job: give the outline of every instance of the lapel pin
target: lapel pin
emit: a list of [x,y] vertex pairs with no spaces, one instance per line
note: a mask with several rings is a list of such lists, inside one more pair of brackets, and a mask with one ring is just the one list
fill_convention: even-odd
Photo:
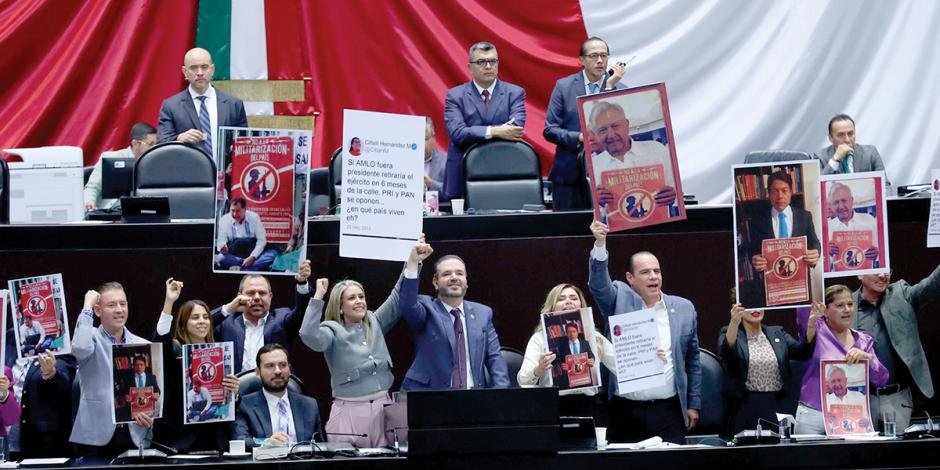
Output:
[[475,316],[474,314],[470,314],[470,318],[471,320],[475,320]]
[[774,341],[778,343],[780,342],[780,339],[779,338],[775,338],[775,339]]

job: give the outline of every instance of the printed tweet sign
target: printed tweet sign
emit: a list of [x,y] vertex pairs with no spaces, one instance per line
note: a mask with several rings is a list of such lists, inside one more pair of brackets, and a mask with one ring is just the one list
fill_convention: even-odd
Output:
[[17,345],[17,354],[19,358],[32,357],[42,352],[49,352],[55,354],[67,354],[71,352],[71,343],[66,321],[67,316],[62,274],[54,274],[10,280],[8,284],[12,301],[11,305],[13,312],[13,327]]
[[422,232],[423,210],[424,143],[425,117],[350,110],[344,111],[342,167],[342,183],[340,229],[340,256],[345,257],[397,261],[404,261]]

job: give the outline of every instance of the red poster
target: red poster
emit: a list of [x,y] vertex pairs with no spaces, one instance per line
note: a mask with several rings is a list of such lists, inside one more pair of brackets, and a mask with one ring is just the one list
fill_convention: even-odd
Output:
[[832,235],[833,241],[838,248],[838,255],[834,261],[834,271],[848,271],[862,269],[871,269],[873,262],[865,258],[865,254],[866,250],[872,247],[873,241],[872,232],[869,230],[845,230],[843,231],[833,231]]
[[665,185],[664,166],[660,164],[605,171],[601,173],[601,185],[612,193],[614,201],[599,210],[606,211],[607,223],[611,231],[615,231],[664,222],[669,219],[669,208],[665,206],[657,206],[654,195]]
[[572,388],[592,385],[591,373],[591,369],[588,363],[589,358],[586,352],[575,355],[567,355],[565,359],[565,364],[569,381],[569,386]]
[[59,333],[56,318],[55,302],[52,294],[52,286],[51,282],[47,280],[22,285],[19,289],[20,309],[23,315],[29,315],[33,320],[41,325],[46,335],[58,335]]
[[265,228],[268,243],[289,243],[293,230],[294,167],[293,148],[293,139],[288,136],[281,137],[237,137],[234,141],[232,153],[232,198],[244,197],[247,202],[247,209],[258,214]]
[[130,387],[128,392],[127,401],[131,408],[131,415],[132,417],[142,412],[154,412],[156,402],[153,391],[153,387],[147,387]]
[[764,277],[767,307],[798,302],[808,302],[810,298],[810,293],[808,285],[808,270],[803,262],[803,258],[806,254],[807,236],[793,238],[775,239],[767,239],[762,241],[762,255],[767,261],[767,269],[764,273]]
[[210,347],[208,348],[196,349],[192,352],[190,373],[193,380],[199,380],[203,387],[207,388],[212,398],[213,402],[225,403],[225,389],[223,384],[224,372],[224,364],[223,359],[224,351],[224,347]]

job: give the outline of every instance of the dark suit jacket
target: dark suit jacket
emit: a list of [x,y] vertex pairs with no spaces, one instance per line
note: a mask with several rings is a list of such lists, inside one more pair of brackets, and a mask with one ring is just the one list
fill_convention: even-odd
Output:
[[[164,100],[161,107],[158,123],[158,143],[174,141],[179,134],[191,129],[201,129],[200,123],[193,100],[188,87],[182,91]],[[248,127],[247,118],[242,100],[239,99],[216,88],[216,97],[218,126]],[[202,149],[201,144],[198,148]]]
[[[790,229],[790,236],[794,237],[807,236],[807,249],[820,249],[820,243],[814,225],[811,213],[803,209],[791,206],[793,217],[793,225]],[[763,240],[776,238],[775,237],[771,220],[771,210],[769,207],[764,211],[760,211],[765,215],[750,218],[750,242],[749,251],[751,256],[761,253],[761,245]]]
[[[273,343],[281,344],[289,350],[293,341],[298,335],[312,290],[305,294],[295,293],[295,305],[293,310],[285,308],[277,308],[269,312],[264,328],[264,344]],[[212,313],[212,319],[214,327],[214,335],[217,342],[232,341],[234,345],[234,351],[235,373],[238,374],[241,370],[244,352],[245,328],[245,321],[241,313],[234,313],[226,317],[222,315],[221,308],[215,308]]]
[[[399,298],[402,315],[409,324],[415,337],[415,358],[401,386],[401,390],[438,390],[450,388],[454,361],[452,346],[455,340],[454,323],[448,309],[440,300],[417,294],[418,279],[403,278]],[[510,387],[507,366],[500,353],[500,343],[492,322],[493,313],[491,307],[464,300],[464,309],[470,366],[475,388]],[[487,383],[483,367],[489,371],[491,381]]]
[[[726,375],[724,383],[724,393],[733,397],[743,397],[746,392],[745,383],[748,375],[749,353],[747,338],[744,326],[740,325],[734,347],[729,346],[725,337],[728,327],[722,327],[718,340],[718,346],[719,354],[725,367]],[[780,326],[772,326],[762,325],[761,330],[769,341],[776,356],[783,386],[778,395],[783,396],[786,392],[785,388],[790,381],[790,360],[807,360],[812,355],[814,344],[797,341]]]
[[[570,344],[566,336],[559,344],[559,352],[556,356],[556,363],[560,364],[565,362],[565,357],[572,354],[570,350]],[[589,342],[580,337],[578,339],[580,352],[586,352],[589,358],[595,358],[594,354],[590,348]]]
[[445,100],[444,118],[448,136],[450,141],[445,172],[442,199],[462,198],[464,181],[462,159],[464,152],[475,143],[486,141],[485,135],[487,126],[496,126],[504,124],[513,119],[516,125],[524,126],[526,116],[524,104],[525,100],[525,91],[520,87],[498,79],[488,105],[484,105],[482,98],[472,81],[463,84],[448,90]]
[[[549,178],[554,184],[575,185],[584,175],[579,171],[578,160],[579,153],[583,148],[583,143],[579,142],[578,136],[581,131],[581,126],[578,109],[577,97],[585,95],[585,85],[583,69],[578,72],[558,80],[552,92],[549,105],[546,113],[545,126],[543,133],[544,138],[550,142],[556,144],[556,149]],[[617,83],[613,89],[625,89],[623,83]]]
[[[235,420],[232,427],[231,438],[235,440],[245,440],[247,448],[254,447],[254,438],[261,439],[266,439],[274,434],[271,425],[271,418],[266,399],[262,391],[258,391],[244,396],[237,407]],[[321,422],[317,403],[313,398],[287,391],[297,440],[301,442],[313,440],[314,434],[321,432]]]

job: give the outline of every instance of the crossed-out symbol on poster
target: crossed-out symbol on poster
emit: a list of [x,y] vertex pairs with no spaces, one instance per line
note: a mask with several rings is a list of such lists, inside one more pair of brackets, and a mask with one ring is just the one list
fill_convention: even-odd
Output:
[[216,366],[210,362],[204,362],[200,364],[197,370],[197,375],[202,383],[211,383],[215,377],[216,373]]
[[785,255],[780,257],[777,259],[773,269],[778,278],[785,279],[789,279],[796,275],[799,268],[797,261],[794,257]]
[[644,220],[650,216],[655,208],[655,201],[653,196],[650,192],[637,188],[624,194],[621,199],[619,205],[621,212],[626,215],[626,220],[630,222],[639,222]]
[[40,296],[33,296],[28,299],[26,307],[27,311],[31,316],[36,317],[42,316],[46,309],[46,302],[44,298]]
[[245,198],[255,203],[265,203],[273,199],[279,190],[280,182],[277,170],[271,163],[264,161],[257,161],[249,164],[242,173],[241,178],[241,184],[242,192]]

